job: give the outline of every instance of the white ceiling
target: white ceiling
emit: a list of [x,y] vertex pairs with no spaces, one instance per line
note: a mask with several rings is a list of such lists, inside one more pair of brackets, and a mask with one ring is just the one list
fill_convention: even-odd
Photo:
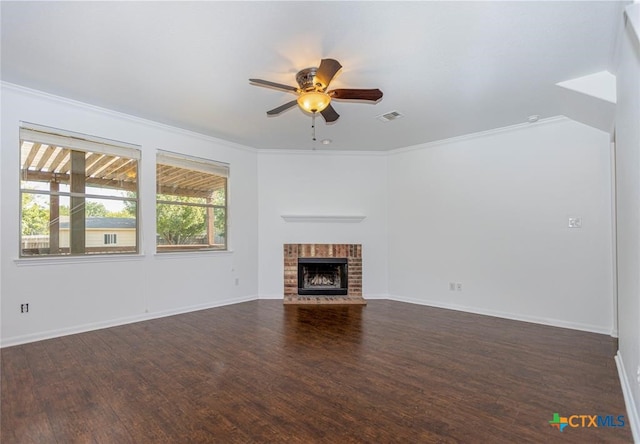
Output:
[[[380,88],[385,94],[379,104],[333,102],[341,118],[331,126],[317,120],[317,138],[334,140],[330,146],[316,145],[323,150],[389,150],[520,123],[535,114],[543,118],[562,114],[556,83],[605,70],[614,71],[614,47],[622,4],[610,1],[528,2],[156,2],[1,2],[1,80],[258,148],[271,149],[311,149],[311,118],[296,107],[276,117],[266,117],[266,111],[296,98],[285,92],[249,85],[248,78],[259,78],[295,86],[295,73],[304,67],[317,66],[321,58],[336,58],[344,67],[331,84],[332,88]],[[386,123],[376,120],[376,115],[399,110],[405,117]]]

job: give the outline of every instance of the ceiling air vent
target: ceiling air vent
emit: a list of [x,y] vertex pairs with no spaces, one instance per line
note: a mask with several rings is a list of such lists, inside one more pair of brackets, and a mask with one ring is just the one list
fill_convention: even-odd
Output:
[[387,113],[386,113],[376,117],[379,121],[387,122],[398,119],[402,117],[404,115],[397,111],[392,111]]

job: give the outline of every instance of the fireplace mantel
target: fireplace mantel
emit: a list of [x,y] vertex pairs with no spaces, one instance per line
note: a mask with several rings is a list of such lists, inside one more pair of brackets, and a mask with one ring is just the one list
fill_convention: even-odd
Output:
[[300,222],[304,223],[315,222],[340,223],[359,223],[363,221],[367,216],[355,215],[281,215],[282,219],[283,219],[287,222]]

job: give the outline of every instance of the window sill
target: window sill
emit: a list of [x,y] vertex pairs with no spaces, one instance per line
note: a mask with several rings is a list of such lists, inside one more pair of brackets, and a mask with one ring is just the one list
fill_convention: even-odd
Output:
[[27,258],[20,258],[14,259],[14,263],[19,267],[26,266],[39,266],[62,265],[72,264],[95,263],[120,262],[144,260],[144,255],[138,254],[123,254],[115,255],[96,255],[74,256],[37,257]]

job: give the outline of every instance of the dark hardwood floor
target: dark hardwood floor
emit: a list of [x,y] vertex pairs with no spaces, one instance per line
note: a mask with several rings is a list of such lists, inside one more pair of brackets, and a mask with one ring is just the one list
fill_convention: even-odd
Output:
[[228,306],[2,349],[1,354],[1,443],[179,443],[206,442],[229,443],[451,443],[552,443],[633,442],[627,420],[624,427],[566,428],[561,432],[548,424],[556,411],[561,415],[626,415],[614,360],[616,341],[607,336],[390,301],[373,300],[366,306],[283,306],[281,301],[263,300]]

